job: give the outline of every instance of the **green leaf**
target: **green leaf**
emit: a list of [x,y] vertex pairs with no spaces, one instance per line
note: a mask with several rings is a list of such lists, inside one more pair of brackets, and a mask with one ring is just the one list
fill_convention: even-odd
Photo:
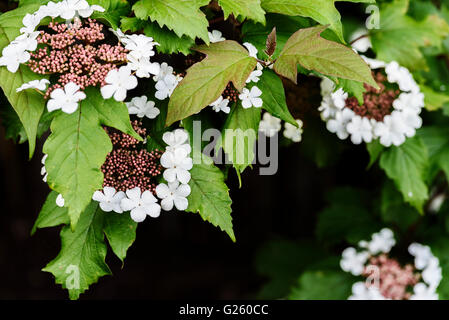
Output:
[[346,240],[348,242],[352,244],[356,244],[360,241],[368,237],[379,229],[379,225],[372,216],[364,207],[355,205],[349,205],[335,204],[323,210],[320,214],[316,228],[316,236],[327,245],[338,244]]
[[56,200],[58,193],[54,191],[51,191],[46,200],[32,229],[31,234],[34,234],[38,228],[44,228],[57,226],[63,224],[68,224],[70,220],[68,214],[67,208],[62,208],[56,205]]
[[[336,0],[300,0],[302,1],[294,0],[262,0],[262,7],[268,12],[277,13],[285,15],[308,17],[313,19],[323,25],[330,24],[330,29],[336,33],[340,40],[344,43],[341,20],[341,16],[335,7]],[[345,0],[350,2],[365,3],[375,3],[375,0]]]
[[123,32],[129,31],[134,32],[136,32],[142,29],[146,26],[148,22],[146,21],[141,20],[135,17],[122,17],[120,23],[120,27]]
[[232,241],[236,241],[233,229],[231,213],[231,206],[232,202],[229,196],[229,190],[224,181],[224,175],[220,170],[211,163],[194,164],[191,170],[191,180],[189,184],[191,188],[191,193],[188,198],[189,205],[186,211],[196,213],[198,212],[203,219],[218,227],[228,234]]
[[380,29],[372,31],[371,38],[373,49],[377,55],[377,59],[388,62],[392,61],[396,61],[402,66],[413,69],[426,69],[426,62],[420,49],[421,47],[439,46],[449,33],[449,26],[442,18],[437,15],[428,15],[425,20],[417,21],[407,15],[409,4],[409,0],[397,0],[387,4],[380,10]]
[[105,161],[107,155],[112,149],[112,144],[102,125],[113,127],[142,140],[130,125],[129,116],[125,104],[117,102],[112,99],[104,100],[96,88],[89,88],[85,90],[87,98],[81,102],[77,111],[72,114],[67,114],[60,112],[56,115],[51,125],[51,133],[44,146],[44,153],[48,154],[46,165],[49,186],[54,190],[62,194],[65,200],[65,205],[68,209],[72,227],[75,228],[80,214],[90,202],[94,191],[102,188],[103,174],[100,169]]
[[428,245],[429,245],[433,254],[439,259],[439,263],[442,270],[442,279],[437,289],[437,293],[439,294],[439,299],[444,300],[449,299],[449,245],[447,235],[440,235],[435,237]]
[[94,11],[92,17],[93,19],[104,20],[110,24],[112,28],[116,29],[120,24],[121,17],[126,16],[130,13],[130,7],[129,3],[125,0],[89,0],[91,5],[98,5],[102,6],[105,10],[105,12],[100,12]]
[[381,154],[384,149],[384,146],[380,144],[381,143],[377,140],[375,140],[370,143],[368,143],[366,144],[367,150],[370,156],[370,161],[367,167],[370,168],[379,158]]
[[429,154],[430,164],[430,176],[433,177],[441,170],[443,170],[445,174],[447,179],[449,179],[449,128],[442,126],[428,126],[430,127],[425,127],[419,130],[418,133],[427,149]]
[[351,289],[354,282],[354,277],[349,274],[342,271],[309,271],[311,272],[306,272],[299,278],[297,287],[293,288],[288,298],[290,300],[346,300],[351,294]]
[[155,41],[160,44],[155,49],[160,53],[168,54],[177,53],[181,53],[187,55],[191,53],[191,49],[195,44],[194,39],[184,35],[182,37],[178,37],[175,33],[171,31],[166,27],[161,28],[155,23],[147,23],[144,29],[145,34],[152,37]]
[[1,103],[4,104],[3,110],[0,110],[0,119],[3,126],[5,130],[5,139],[11,139],[15,142],[22,144],[28,140],[27,135],[23,126],[17,114],[10,104],[6,101],[1,100]]
[[362,105],[364,101],[363,94],[366,90],[363,84],[363,83],[356,81],[346,79],[342,79],[338,78],[336,80],[337,85],[337,89],[342,88],[349,96],[353,96],[357,98],[358,102]]
[[292,286],[296,284],[299,275],[309,267],[326,257],[326,253],[316,243],[300,242],[294,242],[281,239],[269,241],[261,247],[256,256],[256,268],[258,273],[263,276],[269,279],[264,285],[259,293],[258,298],[263,299],[274,299],[286,297]]
[[263,73],[258,83],[257,82],[257,86],[262,92],[261,97],[263,101],[262,107],[270,113],[275,116],[285,121],[290,123],[295,126],[298,126],[295,120],[289,111],[286,103],[286,99],[283,85],[281,79],[271,70],[268,69],[263,71]]
[[136,235],[137,223],[132,220],[129,214],[117,214],[114,212],[109,213],[105,213],[104,222],[104,231],[111,247],[116,256],[123,262],[126,257],[127,251],[135,241]]
[[166,124],[167,126],[175,122],[198,112],[216,100],[223,92],[230,81],[232,82],[235,88],[240,91],[245,87],[247,79],[256,66],[257,60],[248,55],[248,51],[242,46],[234,41],[229,40],[215,43],[209,46],[203,45],[194,49],[208,56],[205,59],[189,68],[186,76],[179,84],[174,91],[170,99]]
[[441,93],[436,91],[429,87],[428,86],[420,85],[420,89],[421,91],[424,95],[425,106],[427,110],[432,111],[438,110],[438,109],[442,108],[444,104],[449,103],[449,94],[445,93]]
[[105,261],[107,250],[107,246],[104,240],[103,227],[104,214],[99,208],[97,202],[92,202],[83,213],[79,220],[78,226],[74,232],[66,225],[61,232],[61,250],[57,257],[46,266],[43,271],[53,273],[56,283],[61,284],[63,288],[68,289],[69,293],[70,299],[78,299],[80,294],[86,291],[90,285],[97,282],[100,277],[112,274]]
[[256,22],[261,22],[259,23],[265,24],[265,11],[261,7],[261,0],[247,0],[243,1],[235,0],[217,0],[222,9],[224,14],[224,20],[228,19],[229,15],[232,13],[236,18],[239,16],[250,19]]
[[[39,121],[45,107],[45,102],[42,96],[37,92],[33,90],[27,90],[17,93],[16,89],[24,83],[38,79],[44,78],[34,73],[27,67],[22,65],[16,73],[11,73],[4,67],[0,67],[0,86],[8,100],[18,115],[24,127],[29,143],[29,157],[31,158],[34,152]],[[22,25],[22,20],[26,13],[36,11],[39,5],[31,4],[19,8],[0,15],[0,51],[12,41],[20,34],[20,29]]]
[[237,171],[238,174],[243,172],[247,167],[251,165],[254,159],[254,149],[258,134],[259,123],[261,118],[261,109],[253,107],[245,109],[238,103],[232,107],[222,130],[222,139],[217,142],[216,151],[217,153],[221,147],[222,148]]
[[205,15],[201,12],[200,7],[208,4],[209,0],[139,0],[132,7],[137,18],[144,20],[150,18],[152,22],[157,21],[161,27],[167,26],[169,30],[173,30],[179,37],[186,35],[193,39],[199,37],[209,45],[209,40],[207,28],[208,26],[208,22]]
[[426,148],[419,136],[405,140],[407,141],[398,147],[393,146],[383,152],[380,158],[380,167],[385,170],[387,176],[395,182],[396,186],[402,194],[405,201],[409,203],[422,213],[424,204],[428,197],[428,189],[424,181],[428,163],[428,153]]
[[381,216],[383,221],[388,224],[391,224],[400,229],[404,232],[413,224],[420,218],[419,212],[414,208],[404,202],[401,194],[395,187],[391,181],[387,181],[387,183],[383,186],[382,190],[381,201]]
[[320,35],[326,28],[325,26],[319,26],[299,30],[293,34],[287,42],[274,65],[274,70],[279,74],[291,80],[296,83],[297,77],[297,64],[309,70],[314,70],[323,74],[366,83],[377,88],[377,84],[372,77],[370,69],[360,56],[344,45],[321,38]]

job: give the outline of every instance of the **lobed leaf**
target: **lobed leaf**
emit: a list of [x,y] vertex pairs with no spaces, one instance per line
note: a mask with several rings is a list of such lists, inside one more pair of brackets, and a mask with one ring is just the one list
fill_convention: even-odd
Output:
[[174,91],[170,99],[168,110],[166,125],[170,125],[176,121],[181,120],[200,111],[213,102],[220,96],[230,81],[240,92],[246,84],[247,79],[256,66],[256,59],[248,55],[248,51],[242,46],[234,41],[228,40],[223,42],[214,43],[209,46],[204,45],[196,47],[195,50],[207,55],[205,59],[189,68],[185,77],[179,84]]
[[299,30],[289,38],[274,65],[274,70],[279,74],[291,80],[296,83],[297,77],[297,64],[309,70],[314,70],[323,74],[366,83],[377,88],[377,84],[371,74],[371,70],[361,57],[349,48],[338,43],[321,38],[320,35],[326,28],[325,26],[318,26]]

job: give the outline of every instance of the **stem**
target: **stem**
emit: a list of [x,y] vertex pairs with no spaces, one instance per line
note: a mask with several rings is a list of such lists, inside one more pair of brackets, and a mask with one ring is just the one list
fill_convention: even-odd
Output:
[[35,91],[36,91],[43,96],[45,96],[45,94],[39,90],[35,88],[34,87]]
[[369,36],[369,34],[366,34],[362,35],[351,41],[349,44],[352,45],[359,40]]

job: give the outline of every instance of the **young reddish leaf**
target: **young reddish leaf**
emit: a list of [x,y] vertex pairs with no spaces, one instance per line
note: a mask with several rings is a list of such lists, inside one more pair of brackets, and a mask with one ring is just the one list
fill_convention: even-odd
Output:
[[328,27],[324,26],[317,26],[301,29],[292,35],[285,45],[274,65],[274,70],[279,74],[291,80],[296,83],[297,77],[297,65],[299,64],[306,69],[318,71],[323,74],[366,83],[378,89],[377,84],[373,78],[369,66],[351,49],[341,44],[321,38],[320,34]]
[[266,43],[266,48],[265,52],[270,58],[274,53],[277,45],[276,32],[276,27],[274,27],[269,35],[268,35]]

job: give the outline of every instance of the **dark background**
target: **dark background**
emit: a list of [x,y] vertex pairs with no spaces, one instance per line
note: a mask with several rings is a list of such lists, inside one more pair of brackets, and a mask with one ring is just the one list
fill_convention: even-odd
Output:
[[[325,205],[323,198],[327,191],[338,185],[351,185],[355,187],[371,187],[376,174],[366,171],[368,156],[363,146],[353,146],[346,142],[341,142],[332,135],[317,138],[313,133],[307,134],[307,129],[326,132],[325,125],[319,119],[315,109],[319,106],[318,81],[303,78],[297,88],[287,83],[288,104],[294,115],[306,120],[304,141],[281,149],[279,156],[279,172],[273,176],[258,176],[258,170],[246,170],[242,177],[243,185],[240,190],[235,174],[230,171],[228,183],[231,190],[233,223],[237,242],[233,243],[224,232],[201,219],[199,215],[190,213],[163,213],[159,219],[148,219],[138,227],[136,243],[130,248],[123,270],[119,260],[109,251],[107,259],[113,273],[112,277],[101,278],[81,299],[129,299],[136,298],[159,299],[235,299],[254,298],[266,279],[257,274],[254,265],[254,258],[259,248],[268,240],[277,237],[295,239],[313,236],[316,215]],[[28,162],[28,144],[16,145],[12,140],[6,140],[4,128],[0,126],[0,299],[66,299],[68,294],[55,282],[52,275],[40,270],[58,254],[60,248],[59,227],[41,230],[31,237],[30,231],[49,190],[40,177],[42,141],[38,143],[35,156]],[[319,169],[315,164],[314,155],[318,152],[333,160],[325,169]],[[355,7],[339,5],[348,14]],[[333,149],[332,145],[345,146]]]
[[[100,279],[100,284],[92,285],[87,294],[82,295],[81,299],[130,298],[173,299],[191,298],[238,299],[255,297],[264,280],[254,270],[254,256],[264,242],[276,235],[293,239],[313,236],[315,216],[324,205],[323,197],[334,185],[349,185],[367,187],[370,174],[365,171],[367,155],[363,147],[348,148],[341,156],[337,163],[321,170],[303,154],[304,148],[300,142],[280,150],[279,172],[273,176],[259,176],[256,169],[243,173],[243,185],[240,190],[234,173],[230,174],[228,183],[231,189],[233,220],[237,242],[233,243],[226,234],[203,220],[196,214],[182,212],[164,213],[157,219],[148,219],[138,227],[136,243],[130,248],[123,270],[120,261],[109,252],[107,260],[114,275]],[[30,231],[49,190],[40,175],[40,153],[27,162],[28,144],[16,145],[10,140],[5,140],[3,127],[0,131],[0,183],[2,197],[0,204],[0,299],[57,299],[67,297],[66,292],[56,285],[51,274],[40,271],[48,262],[56,256],[60,248],[59,227],[39,230],[34,236],[30,236]]]

